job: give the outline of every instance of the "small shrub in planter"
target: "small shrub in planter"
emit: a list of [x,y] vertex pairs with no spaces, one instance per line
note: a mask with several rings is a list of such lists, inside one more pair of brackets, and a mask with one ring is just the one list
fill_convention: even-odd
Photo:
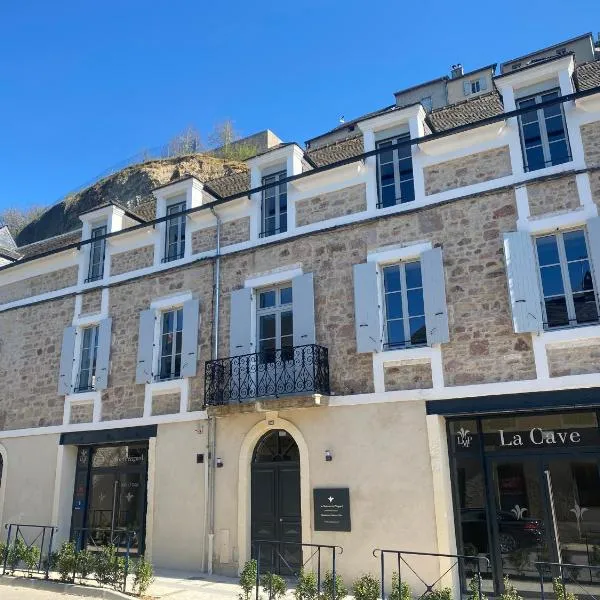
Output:
[[480,595],[479,589],[481,581],[481,578],[479,574],[475,574],[471,580],[469,584],[469,591],[468,600],[488,600],[486,595],[485,595],[482,590]]
[[392,577],[392,585],[391,590],[389,596],[389,600],[412,600],[410,586],[405,582],[400,582],[399,576],[397,572],[393,572]]
[[77,566],[77,558],[74,544],[71,542],[64,542],[61,547],[56,556],[56,568],[60,575],[61,581],[65,582],[69,582],[73,581],[74,576]]
[[355,600],[377,600],[380,588],[379,583],[371,574],[364,574],[354,582],[352,589]]
[[0,565],[4,565],[4,561],[7,553],[7,546],[4,542],[0,542]]
[[29,574],[35,569],[39,566],[41,553],[39,548],[35,545],[31,545],[23,550],[23,554],[22,559],[26,566]]
[[87,550],[82,550],[76,554],[76,570],[77,574],[80,579],[85,579],[89,577],[94,571],[96,560],[94,553]]
[[443,588],[435,589],[430,592],[423,595],[423,600],[452,600],[452,590],[447,587]]
[[125,559],[117,555],[117,548],[113,545],[107,545],[97,554],[94,567],[95,579],[101,586],[108,585],[119,591],[125,581]]
[[327,571],[325,574],[322,585],[322,600],[334,600],[334,590],[335,592],[335,600],[341,600],[347,596],[348,592],[347,588],[346,588],[340,575],[336,575],[334,584],[333,575],[331,571]]
[[268,572],[261,576],[260,580],[260,584],[268,596],[268,600],[277,600],[284,597],[286,590],[286,584],[284,578],[278,575]]
[[505,574],[503,581],[504,589],[500,597],[503,600],[523,600],[523,599],[518,592],[514,586],[510,581],[508,576]]
[[571,592],[567,592],[563,583],[560,578],[553,578],[553,589],[555,596],[556,600],[578,600],[575,594]]
[[239,584],[242,589],[241,593],[238,596],[239,600],[250,600],[254,588],[256,584],[257,570],[257,561],[253,559],[246,562],[240,574]]
[[21,562],[24,561],[27,550],[27,547],[21,538],[16,538],[12,545],[8,547],[7,552],[7,565],[13,573],[18,567]]
[[146,558],[142,556],[135,561],[133,570],[134,576],[134,584],[133,582],[134,589],[140,596],[144,595],[154,580],[152,564],[145,559]]
[[318,585],[317,578],[314,572],[305,571],[301,568],[298,578],[294,594],[296,600],[316,600],[318,595]]

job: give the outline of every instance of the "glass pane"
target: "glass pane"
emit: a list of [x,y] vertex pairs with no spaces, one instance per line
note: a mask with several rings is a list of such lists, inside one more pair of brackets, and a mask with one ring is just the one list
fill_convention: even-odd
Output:
[[598,318],[597,306],[595,296],[593,292],[585,292],[587,293],[576,294],[573,296],[573,300],[575,308],[575,314],[577,323],[583,323],[596,322]]
[[411,180],[400,182],[401,203],[410,202],[415,199],[414,190],[414,183],[412,179]]
[[555,142],[550,143],[550,156],[552,165],[562,164],[570,160],[568,144],[567,144],[566,140]]
[[276,206],[275,199],[274,197],[270,197],[265,199],[265,208],[264,212],[267,217],[271,217],[275,215],[276,211]]
[[[289,335],[290,336],[282,336],[281,341],[281,346],[282,348],[286,348],[293,347],[293,336]],[[288,353],[286,356],[288,360],[294,357]]]
[[273,235],[276,231],[276,222],[275,217],[271,217],[265,220],[265,225],[264,234],[268,236]]
[[586,290],[593,290],[593,284],[590,266],[588,260],[582,260],[574,262],[568,264],[569,277],[571,286],[573,292],[578,292]]
[[390,185],[381,188],[381,207],[387,207],[396,205],[396,200],[395,185]]
[[408,312],[409,316],[419,316],[424,315],[424,308],[423,293],[422,289],[416,289],[414,290],[410,290],[407,292],[408,306]]
[[183,309],[179,309],[176,311],[177,321],[177,325],[176,327],[178,331],[182,331],[183,327]]
[[168,311],[163,313],[163,329],[162,327],[163,334],[172,331],[173,327],[174,318],[173,311]]
[[544,267],[540,269],[544,297],[560,295],[564,293],[561,269],[559,265],[554,266]]
[[422,280],[420,262],[417,261],[405,263],[405,269],[406,281],[407,289],[422,287]]
[[402,297],[400,292],[395,292],[390,294],[386,294],[386,317],[389,319],[402,318],[403,314],[402,307]]
[[416,318],[411,318],[409,321],[410,324],[411,344],[415,345],[424,344],[426,343],[426,336],[425,317],[418,317]]
[[541,145],[541,133],[539,125],[537,122],[535,122],[523,126],[523,135],[526,147],[529,148]]
[[275,306],[276,302],[276,294],[275,290],[270,290],[265,292],[261,292],[259,296],[259,304],[260,308],[266,308]]
[[385,267],[383,271],[384,271],[384,286],[386,292],[393,292],[401,290],[400,274],[400,270],[398,264],[393,266]]
[[555,236],[545,236],[536,238],[536,244],[539,264],[541,266],[559,263],[559,256],[557,242]]
[[528,170],[532,171],[544,168],[545,166],[545,160],[542,147],[538,146],[533,148],[528,148],[526,151],[526,158],[527,166]]
[[280,291],[280,301],[282,305],[284,304],[288,304],[292,303],[292,287],[285,287],[287,288],[282,288]]
[[110,529],[112,523],[113,511],[113,501],[116,485],[115,476],[111,473],[106,474],[94,473],[91,478],[88,516],[90,528],[105,528]]
[[281,314],[281,336],[291,336],[293,332],[293,319],[291,311],[286,311]]
[[392,163],[387,163],[389,164],[382,165],[380,169],[380,181],[382,186],[391,185],[394,181],[394,169]]
[[388,321],[388,337],[387,342],[389,346],[403,345],[406,343],[404,331],[404,319],[398,319],[396,320]]
[[545,300],[547,326],[550,327],[564,326],[569,324],[569,320],[568,315],[566,301],[564,297],[557,297]]
[[584,259],[588,256],[584,230],[577,230],[564,233],[563,238],[567,260],[570,261]]
[[159,375],[160,379],[167,379],[171,377],[172,369],[172,358],[170,354],[161,357],[160,370]]
[[284,213],[287,212],[287,194],[281,194],[279,197],[279,207],[280,213]]
[[261,339],[270,338],[275,338],[276,332],[276,324],[275,315],[266,315],[260,317],[260,321],[259,334]]
[[259,349],[261,351],[266,350],[275,349],[275,341],[274,337],[269,339],[264,339],[260,340]]

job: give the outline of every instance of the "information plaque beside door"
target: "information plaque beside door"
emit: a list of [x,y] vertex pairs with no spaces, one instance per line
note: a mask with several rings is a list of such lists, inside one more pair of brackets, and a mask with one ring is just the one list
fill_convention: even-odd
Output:
[[350,508],[349,488],[319,488],[313,490],[314,508],[314,527],[315,531],[351,531]]

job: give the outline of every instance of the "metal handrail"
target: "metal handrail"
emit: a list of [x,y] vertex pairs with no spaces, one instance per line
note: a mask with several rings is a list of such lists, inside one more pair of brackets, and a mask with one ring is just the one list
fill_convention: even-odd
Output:
[[317,544],[285,541],[273,540],[252,540],[251,545],[257,549],[256,591],[256,600],[259,600],[260,574],[261,546],[266,544],[270,545],[284,562],[289,569],[293,572],[292,568],[276,547],[283,545],[296,546],[302,548],[306,547],[317,549],[302,564],[302,568],[317,555],[317,583],[318,597],[321,597],[321,549],[331,550],[332,556],[332,579],[333,583],[332,596],[332,600],[336,600],[336,554],[343,554],[343,547],[338,545]]
[[205,405],[224,405],[237,402],[250,401],[257,398],[274,397],[304,393],[330,394],[328,349],[314,344],[293,346],[207,361],[205,365]]
[[[381,594],[381,600],[385,600],[385,554],[393,554],[397,556],[398,578],[398,585],[401,590],[402,582],[401,566],[403,562],[409,568],[425,587],[425,591],[416,600],[420,600],[428,594],[432,593],[434,586],[442,580],[457,564],[460,570],[460,560],[470,561],[476,563],[478,587],[479,598],[482,598],[480,561],[484,560],[489,568],[491,564],[488,557],[476,555],[467,555],[435,553],[376,548],[371,552],[376,559],[379,554],[380,562]],[[432,583],[428,584],[412,567],[403,557],[403,555],[414,556],[427,556],[431,557],[456,559],[457,560]]]
[[[567,597],[566,590],[566,581],[568,580],[573,584],[580,588],[583,592],[593,600],[599,600],[598,596],[594,595],[588,590],[577,580],[573,577],[568,575],[568,570],[578,569],[590,571],[590,580],[592,577],[591,570],[600,570],[600,565],[587,565],[556,562],[550,562],[538,561],[533,563],[537,569],[540,577],[540,586],[541,600],[545,600],[544,583],[544,566],[550,570],[559,571],[559,577],[555,577],[550,573],[552,580],[559,578],[565,592],[565,598]],[[567,576],[565,579],[565,568],[567,571]]]
[[[39,573],[44,573],[45,580],[49,578],[49,574],[54,536],[59,529],[52,525],[23,524],[17,523],[8,523],[3,526],[7,530],[6,549],[2,564],[2,575],[6,574],[10,548],[14,530],[14,544],[20,538],[28,549],[34,546],[39,540],[39,558],[37,562],[37,569],[34,569]],[[23,529],[34,529],[34,535],[33,540],[27,543],[24,534]],[[44,563],[44,546],[48,536],[48,543],[44,570],[42,567]],[[24,571],[27,569],[20,569],[17,565],[15,570]],[[40,530],[36,535],[35,530]]]

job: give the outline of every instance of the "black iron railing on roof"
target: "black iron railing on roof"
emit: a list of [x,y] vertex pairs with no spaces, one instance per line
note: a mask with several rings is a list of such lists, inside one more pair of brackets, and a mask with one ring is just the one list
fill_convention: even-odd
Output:
[[274,350],[268,350],[257,353],[207,361],[205,365],[205,405],[214,406],[245,402],[260,398],[302,394],[309,393],[330,395],[329,376],[328,349],[317,345],[304,345]]

